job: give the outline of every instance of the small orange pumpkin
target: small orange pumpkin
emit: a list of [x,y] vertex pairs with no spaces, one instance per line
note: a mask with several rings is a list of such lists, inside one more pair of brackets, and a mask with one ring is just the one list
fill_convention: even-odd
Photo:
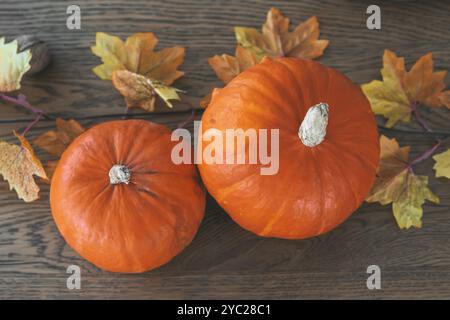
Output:
[[[376,122],[368,101],[359,87],[339,72],[313,61],[290,58],[268,59],[238,75],[224,88],[215,91],[211,101],[202,118],[202,132],[215,128],[225,136],[225,129],[279,129],[279,169],[275,175],[261,175],[262,164],[233,164],[201,163],[199,169],[204,183],[210,193],[233,219],[244,228],[262,236],[297,239],[315,236],[333,229],[347,218],[359,207],[371,187],[374,180],[379,159],[379,142]],[[198,141],[203,153],[212,141]],[[232,150],[228,146],[222,149],[224,153],[237,153],[236,144]],[[247,147],[245,158],[249,158]]]
[[103,270],[118,272],[142,272],[163,265],[180,252],[190,243],[197,231],[204,213],[205,199],[205,192],[199,181],[195,166],[191,164],[174,165],[171,159],[171,152],[175,142],[171,142],[171,132],[167,127],[142,120],[123,120],[103,123],[88,130],[77,138],[64,152],[52,178],[50,198],[53,217],[59,230],[69,245],[85,258]]

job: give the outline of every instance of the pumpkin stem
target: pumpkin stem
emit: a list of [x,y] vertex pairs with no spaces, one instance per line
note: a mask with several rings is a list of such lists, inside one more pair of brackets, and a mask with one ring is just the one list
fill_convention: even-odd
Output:
[[130,181],[131,175],[129,170],[127,166],[117,164],[112,166],[109,172],[110,184],[118,184],[123,183],[128,184]]
[[309,108],[304,119],[301,124],[299,128],[298,134],[302,142],[305,146],[312,147],[319,145],[324,139],[326,135],[326,130],[328,122],[328,118],[329,108],[328,104],[324,103],[319,103]]

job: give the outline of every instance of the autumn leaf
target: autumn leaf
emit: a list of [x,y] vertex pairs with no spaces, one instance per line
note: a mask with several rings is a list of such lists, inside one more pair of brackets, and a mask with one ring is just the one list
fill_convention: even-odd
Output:
[[422,222],[423,210],[422,206],[426,200],[436,203],[439,203],[439,198],[434,194],[431,191],[428,187],[428,177],[416,175],[404,172],[397,177],[398,183],[398,187],[402,190],[395,201],[393,201],[393,212],[399,227],[408,229],[412,226],[419,228],[422,226]]
[[16,40],[13,41],[6,44],[4,38],[0,38],[0,92],[7,92],[14,91],[20,89],[21,85],[21,81],[23,76],[30,68],[30,62],[32,55],[30,50],[26,50],[22,52],[18,53],[18,44]]
[[[185,52],[183,47],[177,46],[170,48],[165,48],[159,51],[154,51],[158,41],[157,37],[152,33],[136,33],[131,36],[124,42],[118,37],[99,32],[96,34],[96,45],[91,48],[93,53],[102,59],[103,64],[94,68],[93,71],[97,76],[104,80],[113,80],[115,71],[126,71],[142,77],[126,75],[125,77],[123,72],[120,77],[116,76],[114,83],[119,92],[123,95],[126,93],[125,98],[128,105],[133,99],[129,96],[138,91],[133,87],[136,83],[136,79],[148,78],[150,82],[155,84],[152,92],[161,97],[169,107],[173,107],[168,100],[180,98],[176,94],[177,89],[169,87],[175,80],[181,77],[184,73],[176,69],[183,63]],[[148,111],[154,111],[154,101],[155,97],[149,97],[148,102],[140,96],[138,105]]]
[[[215,72],[218,77],[226,84],[239,74],[245,70],[259,63],[259,60],[255,54],[239,45],[237,45],[236,49],[235,56],[227,55],[229,54],[217,55],[209,58],[208,62]],[[211,100],[212,95],[212,91],[201,99],[199,104],[201,108],[206,108]]]
[[57,118],[56,121],[56,130],[48,131],[42,134],[34,140],[34,143],[42,149],[54,156],[60,156],[69,144],[78,136],[85,131],[85,128],[80,125],[77,121],[72,119],[68,120]]
[[48,179],[45,171],[41,163],[35,154],[32,148],[26,139],[21,135],[15,132],[14,131],[15,136],[19,139],[21,146],[15,144],[11,144],[4,141],[0,141],[0,174],[9,182],[10,188],[15,190],[19,198],[24,200],[26,202],[31,202],[39,198],[39,186],[34,182],[33,174],[44,179]]
[[422,206],[426,199],[437,204],[439,199],[428,187],[428,177],[414,174],[411,169],[408,162],[409,152],[409,147],[400,147],[395,139],[390,139],[382,135],[380,139],[381,150],[379,167],[377,172],[377,176],[373,187],[366,199],[367,202],[378,202],[384,205],[392,203],[394,216],[399,227],[408,229],[413,226],[419,228],[422,226],[422,219],[423,211]]
[[[78,136],[85,131],[85,128],[75,120],[72,119],[68,120],[57,118],[56,121],[56,130],[47,131],[34,140],[34,144],[35,144],[40,148],[46,151],[55,157],[59,158],[70,143]],[[57,161],[53,160],[48,162],[46,167],[49,177],[51,177],[57,164]]]
[[433,168],[435,169],[436,173],[436,177],[445,177],[450,179],[450,149],[448,149],[444,152],[436,155],[432,157],[436,162]]
[[96,45],[91,48],[93,53],[102,59],[103,64],[96,67],[92,71],[103,80],[111,80],[113,72],[117,70],[127,70],[162,82],[166,85],[170,85],[185,73],[176,70],[184,61],[185,48],[177,46],[170,48],[166,48],[157,52],[153,51],[157,44],[158,40],[154,34],[150,32],[146,33],[136,33],[126,39],[124,43],[119,37],[106,34],[99,31],[96,35]]
[[316,58],[322,55],[329,42],[328,40],[319,40],[320,31],[318,22],[315,16],[311,17],[304,22],[299,24],[292,32],[289,32],[289,26],[290,22],[288,18],[284,17],[280,10],[272,7],[267,14],[266,22],[262,25],[262,33],[253,28],[241,27],[235,27],[235,33],[236,39],[239,44],[246,49],[254,53],[260,61],[264,56],[275,57],[285,56],[312,59]]
[[180,100],[178,93],[180,90],[167,86],[160,82],[151,80],[151,79],[135,73],[125,70],[114,71],[112,80],[115,87],[125,98],[126,103],[128,107],[138,107],[148,111],[154,111],[155,105],[156,95],[160,96],[167,105],[171,108],[173,107],[170,100]]
[[446,71],[441,71],[433,72],[433,65],[432,54],[429,53],[419,59],[408,72],[405,69],[405,63],[404,58],[397,57],[392,51],[385,50],[383,58],[383,67],[381,71],[383,81],[375,80],[369,83],[362,85],[362,89],[370,102],[373,110],[375,114],[385,116],[388,120],[385,127],[392,127],[399,121],[406,122],[410,122],[412,110],[419,103],[429,107],[440,107],[445,106],[450,109],[450,91],[443,91],[445,86],[444,80],[446,75]]
[[259,61],[255,54],[250,51],[243,48],[242,46],[238,45],[236,48],[235,56],[225,54],[221,55],[216,55],[208,59],[210,65],[216,73],[217,75],[225,84],[232,80],[236,76],[243,71],[259,63]]
[[[280,10],[272,7],[267,14],[266,22],[263,24],[261,33],[256,28],[240,27],[234,27],[237,44],[234,56],[226,54],[218,55],[209,58],[208,62],[220,80],[226,84],[243,71],[261,62],[264,57],[280,57],[284,56],[311,59],[317,58],[322,55],[329,42],[328,40],[319,40],[319,24],[315,16],[300,24],[291,32],[289,32],[289,19],[283,16]],[[206,108],[210,101],[211,92],[200,101],[201,108]]]
[[256,57],[257,63],[261,61],[263,57],[268,56],[275,56],[275,52],[269,52],[270,49],[266,46],[263,35],[259,33],[257,29],[253,28],[239,27],[235,27],[234,29],[236,40],[239,46],[240,46],[251,53]]

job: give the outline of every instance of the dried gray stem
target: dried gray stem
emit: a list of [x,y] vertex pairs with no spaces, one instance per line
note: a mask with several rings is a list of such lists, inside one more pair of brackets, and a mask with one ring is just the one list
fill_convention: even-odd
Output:
[[127,184],[130,182],[131,176],[129,169],[125,166],[123,165],[117,164],[112,166],[109,172],[110,184],[120,184],[122,183]]
[[326,135],[326,130],[328,122],[328,115],[329,109],[328,104],[324,103],[319,103],[309,108],[304,119],[299,128],[298,134],[303,144],[309,147],[313,147],[319,145],[324,139]]

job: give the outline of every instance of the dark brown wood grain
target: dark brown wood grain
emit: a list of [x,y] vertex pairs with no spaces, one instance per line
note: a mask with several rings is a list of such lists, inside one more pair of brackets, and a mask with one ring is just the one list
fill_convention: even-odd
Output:
[[[42,184],[41,199],[28,205],[20,201],[4,181],[0,181],[0,299],[47,298],[140,298],[254,298],[277,299],[326,298],[450,298],[450,184],[446,179],[430,177],[431,188],[441,199],[440,204],[425,203],[424,228],[399,231],[389,207],[366,203],[347,221],[332,232],[313,239],[295,241],[261,238],[243,230],[233,222],[212,198],[208,198],[205,218],[193,243],[170,263],[154,271],[138,275],[116,274],[102,272],[76,254],[62,239],[51,217],[48,197],[49,185]],[[409,66],[423,54],[432,50],[436,68],[450,70],[450,28],[448,22],[450,1],[378,1],[382,11],[382,30],[371,31],[365,28],[366,10],[371,1],[306,0],[280,1],[257,0],[253,1],[231,0],[99,1],[78,0],[82,13],[82,30],[71,31],[66,28],[66,9],[73,1],[30,1],[1,0],[0,5],[0,37],[33,33],[48,43],[52,54],[52,64],[43,73],[25,80],[23,90],[33,104],[48,112],[66,116],[84,116],[123,112],[123,100],[107,81],[100,81],[90,70],[100,62],[90,51],[97,31],[104,31],[125,37],[138,31],[153,31],[160,39],[160,47],[182,45],[188,49],[182,70],[187,74],[175,84],[196,102],[213,87],[222,85],[207,64],[207,58],[213,54],[232,53],[234,49],[233,27],[237,25],[259,27],[271,5],[280,8],[295,24],[313,15],[318,15],[323,38],[330,40],[330,45],[319,61],[342,71],[359,84],[378,77],[383,49],[388,48],[405,57]],[[433,144],[434,136],[418,133],[406,133],[401,130],[420,130],[419,126],[412,124],[384,133],[412,146],[412,158]],[[448,110],[423,109],[423,116],[435,130],[450,131]],[[366,268],[373,264],[380,265],[382,272],[382,290],[371,291],[366,288]],[[66,267],[71,264],[80,265],[82,272],[82,290],[66,289]],[[0,103],[0,120],[30,118],[30,114],[20,108]],[[174,128],[189,115],[188,114],[155,115],[147,118]],[[24,123],[0,124],[0,138],[12,142],[11,130],[24,128]],[[29,132],[30,139],[53,127],[51,122],[43,121]],[[415,171],[432,176],[432,159],[419,165]],[[83,125],[89,126],[106,119],[82,120]],[[41,159],[50,159],[48,155],[39,151]],[[187,106],[178,105],[176,109],[181,110]]]

